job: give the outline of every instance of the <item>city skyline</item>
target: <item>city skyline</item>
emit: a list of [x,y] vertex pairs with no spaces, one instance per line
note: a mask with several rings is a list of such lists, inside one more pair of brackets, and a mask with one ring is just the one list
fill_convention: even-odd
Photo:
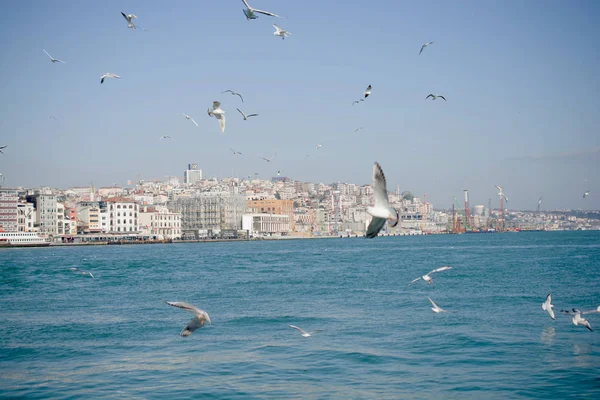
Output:
[[[380,0],[368,5],[350,4],[343,7],[311,1],[299,3],[264,0],[252,5],[288,17],[277,21],[265,16],[247,22],[241,0],[212,5],[210,12],[200,2],[179,2],[168,7],[143,2],[84,4],[62,1],[30,7],[22,2],[5,11],[5,22],[0,28],[6,37],[20,38],[0,43],[0,50],[10,61],[0,65],[3,93],[0,97],[0,145],[9,145],[0,156],[0,171],[5,177],[4,187],[54,187],[123,185],[141,175],[148,179],[164,179],[165,175],[181,177],[186,163],[196,163],[206,177],[246,176],[256,171],[263,180],[280,175],[306,182],[370,184],[371,163],[378,160],[387,173],[388,189],[408,190],[441,208],[451,207],[454,194],[461,202],[463,189],[469,189],[472,205],[499,202],[494,185],[503,186],[510,200],[507,209],[534,210],[541,195],[544,209],[600,209],[600,144],[596,128],[600,123],[597,75],[600,57],[595,39],[600,31],[595,21],[600,6],[591,0],[569,5],[557,1],[495,4],[429,2],[421,5]],[[203,114],[216,99],[227,112],[227,129],[222,135],[217,123]],[[129,29],[120,12],[137,14],[137,23],[148,31]],[[294,34],[284,41],[272,36],[273,21]],[[374,89],[366,101],[351,105],[370,83]],[[429,93],[444,94],[448,102],[424,100]],[[235,109],[261,114],[244,122]],[[108,71],[123,77],[100,82],[100,76]],[[244,103],[236,96],[220,93],[229,88],[244,95]],[[201,126],[197,127],[177,113],[189,114]],[[66,64],[51,63],[43,49]],[[278,154],[271,164],[259,159]],[[419,55],[422,44],[434,41]],[[244,155],[231,155],[230,146]],[[163,135],[173,136],[171,140],[158,140]],[[320,10],[306,15],[305,9]]]

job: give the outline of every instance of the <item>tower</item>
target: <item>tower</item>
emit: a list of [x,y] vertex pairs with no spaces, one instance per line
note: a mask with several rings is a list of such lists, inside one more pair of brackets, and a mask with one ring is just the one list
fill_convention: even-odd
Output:
[[470,227],[472,226],[469,205],[468,191],[466,188],[464,191],[465,211],[465,228]]

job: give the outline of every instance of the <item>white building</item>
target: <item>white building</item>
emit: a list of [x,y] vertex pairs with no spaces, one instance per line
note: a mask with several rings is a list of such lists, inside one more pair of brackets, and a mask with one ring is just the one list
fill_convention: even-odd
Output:
[[139,212],[139,231],[145,236],[153,236],[160,240],[167,239],[181,239],[181,213],[175,213],[171,212],[165,207],[161,207],[154,209],[143,207],[145,208]]
[[109,220],[108,232],[117,233],[137,233],[138,231],[139,206],[134,200],[123,198],[111,198],[106,200]]
[[202,180],[202,170],[198,169],[198,168],[197,164],[188,164],[188,168],[184,173],[184,183],[192,185],[201,180]]
[[249,231],[250,235],[265,234],[275,234],[288,233],[290,230],[290,221],[288,215],[272,214],[244,214],[242,217],[242,229]]
[[32,232],[36,231],[35,227],[36,215],[33,203],[25,202],[18,202],[18,232]]
[[39,222],[39,232],[51,235],[57,235],[57,199],[56,195],[50,194],[38,194],[34,196],[34,200],[36,209],[36,221]]

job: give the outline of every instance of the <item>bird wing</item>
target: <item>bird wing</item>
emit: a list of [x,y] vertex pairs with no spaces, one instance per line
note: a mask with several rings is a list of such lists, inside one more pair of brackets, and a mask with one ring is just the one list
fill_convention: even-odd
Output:
[[175,307],[180,308],[193,313],[193,314],[197,316],[199,315],[206,314],[204,311],[186,302],[166,302],[167,304],[172,306]]
[[237,93],[233,93],[231,94],[239,96],[242,102],[244,102],[243,97],[242,98],[241,94]]
[[502,187],[501,187],[497,185],[493,185],[500,191],[502,191]]
[[190,116],[189,119],[198,127],[199,127],[198,123],[192,118]]
[[240,114],[244,117],[244,119],[248,117],[238,108],[236,108]]
[[551,309],[553,308],[548,307],[546,311],[547,311],[552,319],[555,320],[555,315],[553,310]]
[[218,101],[213,101],[213,110],[215,110],[219,108],[220,108],[221,103]]
[[219,123],[221,131],[224,132],[225,130],[225,116],[224,114],[220,114],[220,118],[218,118]]
[[122,16],[126,19],[126,21],[130,22],[130,20],[125,13],[121,12]]
[[433,94],[429,94],[426,98],[427,99],[430,97],[434,97],[434,95]]
[[252,114],[250,114],[246,116],[248,118],[253,116],[257,116],[260,114],[254,113]]
[[274,26],[276,30],[276,33],[281,33],[283,31],[278,25],[274,24],[272,24],[273,28]]
[[426,275],[428,275],[432,273],[439,272],[451,269],[453,267],[449,266],[444,266],[433,270]]
[[368,85],[368,86],[365,91],[370,91],[372,89],[372,85]]
[[359,103],[359,101],[353,101],[352,105],[356,104],[354,103]]
[[429,297],[428,298],[428,299],[434,308],[439,308],[433,300]]
[[419,54],[420,55],[425,47],[426,47],[426,44],[424,44],[424,46],[423,44]]
[[53,58],[44,48],[43,50],[52,61],[53,59]]
[[585,314],[600,313],[600,306],[596,308],[596,309],[584,311],[585,312],[581,312],[581,314]]
[[252,9],[246,0],[242,0],[243,4],[244,3],[247,8],[251,10]]
[[308,334],[308,333],[299,327],[294,325],[288,325],[289,327],[297,330],[304,334]]
[[413,280],[409,283],[409,286],[416,282],[417,282],[417,281],[422,279],[422,277],[419,277]]
[[437,97],[444,99],[446,101],[447,101],[444,96],[440,95]]
[[233,94],[234,92],[231,90],[226,90],[222,92],[222,94],[227,93],[228,93],[228,92]]
[[374,195],[375,207],[378,208],[388,208],[389,204],[387,192],[386,187],[386,179],[384,174],[379,164],[376,162],[373,168],[373,179],[372,186]]
[[256,13],[260,13],[265,15],[274,17],[281,18],[279,15],[266,11],[255,9],[251,9],[252,11]]
[[508,202],[508,198],[504,193],[503,196],[506,202]]
[[379,232],[383,227],[386,221],[386,219],[377,217],[373,217],[367,229],[366,236],[368,238],[372,238],[376,237]]
[[181,336],[186,337],[190,335],[196,330],[204,326],[205,323],[208,319],[203,316],[196,316],[190,320],[188,324],[184,327],[180,333]]
[[552,298],[551,292],[550,294],[548,294],[545,300],[546,305],[547,304],[551,304]]
[[105,77],[103,77],[105,76],[101,77],[101,85],[104,81]]

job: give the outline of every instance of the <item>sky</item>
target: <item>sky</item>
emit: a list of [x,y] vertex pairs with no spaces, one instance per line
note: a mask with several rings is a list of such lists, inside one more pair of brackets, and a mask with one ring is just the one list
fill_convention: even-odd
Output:
[[[508,209],[533,210],[542,196],[542,209],[582,208],[600,209],[600,46],[599,1],[418,1],[377,0],[341,2],[329,1],[251,0],[251,6],[288,17],[245,20],[242,0],[202,1],[20,1],[4,7],[0,21],[0,146],[9,145],[0,156],[0,170],[8,187],[53,187],[126,185],[128,180],[164,180],[166,176],[182,176],[188,163],[197,163],[206,177],[245,176],[257,172],[262,180],[280,174],[299,181],[369,184],[374,160],[380,163],[387,177],[388,190],[408,190],[441,208],[451,207],[455,195],[462,204],[463,190],[468,188],[472,205],[499,202],[494,185],[501,185],[509,198]],[[225,133],[221,133],[217,121],[205,113],[215,99],[221,101],[227,120]],[[147,31],[129,29],[120,11],[137,15],[135,23]],[[286,40],[274,36],[273,22],[292,33]],[[366,101],[353,105],[370,83],[374,89]],[[100,76],[108,71],[122,76],[100,84]],[[261,115],[244,121],[236,109]],[[424,100],[429,93],[442,94],[447,100]],[[67,63],[52,63],[42,49]],[[200,125],[196,126],[177,113],[190,114]],[[227,88],[243,94],[244,101],[225,92]],[[422,43],[434,41],[419,55]],[[272,163],[260,160],[278,154]],[[244,153],[234,157],[229,148]]]

